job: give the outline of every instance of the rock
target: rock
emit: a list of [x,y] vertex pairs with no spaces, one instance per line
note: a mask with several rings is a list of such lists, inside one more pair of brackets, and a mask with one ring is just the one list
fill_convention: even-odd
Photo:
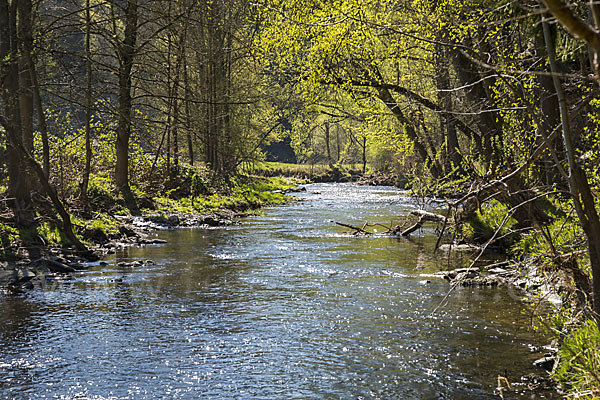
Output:
[[478,269],[455,269],[456,275],[455,279],[458,280],[463,280],[472,279],[477,277],[481,274],[480,273]]
[[131,266],[128,263],[124,262],[118,262],[117,265],[117,267],[123,268]]
[[228,224],[222,219],[211,216],[207,216],[203,218],[202,223],[209,226],[214,227],[226,225]]
[[159,224],[164,225],[168,224],[168,219],[165,217],[161,215],[152,215],[147,217],[147,220],[156,224]]
[[89,240],[93,242],[102,244],[107,243],[109,239],[106,233],[102,229],[98,228],[93,228],[85,227],[81,233],[82,237],[87,240]]
[[297,188],[292,188],[286,189],[282,191],[276,191],[274,192],[292,193],[306,192],[308,190],[304,187],[295,187]]
[[99,265],[102,266],[107,266],[108,264],[108,263],[104,261],[100,261]]
[[163,244],[167,243],[167,241],[162,239],[156,239],[149,238],[145,239],[141,239],[137,242],[139,245],[158,244]]
[[460,274],[463,279],[468,278],[472,278],[479,275],[479,268],[474,267],[472,268],[459,268],[454,270],[444,271],[440,271],[433,274],[433,276],[440,277],[451,281],[457,279]]
[[30,281],[29,280],[22,283],[19,283],[19,288],[22,289],[30,290],[34,289],[34,284]]
[[119,232],[127,237],[135,237],[139,236],[135,230],[134,231],[133,227],[125,225],[121,225],[120,227],[119,225]]
[[145,260],[145,262],[143,262],[147,265],[153,265],[155,264],[153,260]]
[[180,221],[180,220],[179,216],[174,214],[175,215],[172,215],[168,216],[167,221],[170,225],[178,225]]
[[20,260],[15,264],[19,267],[25,267],[30,265],[31,264],[31,260],[27,258],[23,259]]
[[35,261],[32,266],[37,269],[60,273],[66,273],[75,272],[75,268],[72,267],[58,260],[64,260],[63,258],[57,257],[56,258],[46,259],[40,259]]
[[431,280],[425,279],[427,280],[423,280],[419,281],[419,284],[423,285],[430,284],[431,282]]
[[519,279],[513,283],[513,285],[523,289],[526,288],[527,284],[527,280],[523,279]]
[[118,220],[122,223],[132,223],[133,219],[134,218],[130,216],[114,215],[114,218]]
[[14,285],[18,280],[17,275],[17,271],[4,271],[0,270],[0,288],[2,288]]
[[556,361],[556,359],[552,356],[546,356],[541,358],[534,361],[533,364],[536,367],[544,369],[547,371],[552,371],[553,368]]
[[38,275],[31,279],[28,283],[29,289],[42,289],[46,287],[46,285],[47,281],[45,276],[43,275]]
[[27,281],[33,279],[36,275],[34,272],[28,269],[19,269],[17,272],[17,278],[19,282],[22,282]]

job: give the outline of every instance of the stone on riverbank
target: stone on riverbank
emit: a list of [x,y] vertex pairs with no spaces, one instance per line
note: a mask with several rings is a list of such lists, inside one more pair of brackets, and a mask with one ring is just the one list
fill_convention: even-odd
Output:
[[497,286],[503,284],[512,284],[520,275],[518,271],[514,270],[509,271],[501,268],[494,268],[489,270],[485,273],[482,273],[479,268],[475,267],[470,268],[462,268],[446,271],[441,271],[434,274],[432,276],[440,277],[449,281],[453,284],[468,287],[486,287]]

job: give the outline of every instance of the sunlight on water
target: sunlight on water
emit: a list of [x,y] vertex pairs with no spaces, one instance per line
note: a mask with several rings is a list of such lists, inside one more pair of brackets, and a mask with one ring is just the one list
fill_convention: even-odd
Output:
[[[125,399],[154,398],[262,399],[496,399],[497,375],[507,375],[512,383],[530,371],[538,346],[545,342],[525,329],[529,320],[505,289],[457,289],[438,313],[430,315],[446,294],[448,283],[436,280],[424,283],[421,274],[456,266],[457,260],[432,254],[434,228],[425,228],[407,240],[382,236],[352,237],[333,222],[396,224],[421,203],[392,188],[320,184],[309,185],[297,204],[269,209],[232,227],[219,229],[162,231],[159,236],[170,241],[165,245],[126,249],[116,255],[105,268],[98,266],[70,281],[53,283],[48,289],[18,297],[0,297],[0,398]],[[152,259],[155,263],[137,268],[118,268],[117,262]],[[543,398],[542,394],[512,392],[504,398]]]

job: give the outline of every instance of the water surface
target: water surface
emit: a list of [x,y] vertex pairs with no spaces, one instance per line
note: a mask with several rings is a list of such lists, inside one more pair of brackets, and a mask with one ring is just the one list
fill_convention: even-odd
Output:
[[[436,237],[431,227],[419,232],[411,239],[348,236],[334,221],[360,225],[366,221],[387,224],[399,221],[419,204],[394,188],[326,184],[309,185],[297,204],[267,209],[264,214],[244,219],[239,226],[215,229],[188,229],[159,232],[169,244],[119,250],[106,267],[98,266],[68,282],[49,285],[47,289],[15,297],[0,297],[0,398],[61,398],[123,399],[156,398],[257,399],[496,399],[497,375],[507,375],[511,382],[532,371],[531,364],[540,354],[531,350],[545,342],[525,328],[531,323],[518,301],[503,289],[458,289],[450,294],[448,304],[431,317],[431,313],[447,294],[448,283],[437,279],[425,284],[420,274],[456,266],[456,261],[432,252]],[[154,264],[136,268],[118,268],[117,262],[151,259]],[[504,398],[547,398],[551,395],[512,393]]]

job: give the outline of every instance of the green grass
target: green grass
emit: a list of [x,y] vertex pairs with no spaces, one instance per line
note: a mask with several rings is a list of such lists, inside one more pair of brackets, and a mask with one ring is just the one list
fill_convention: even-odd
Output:
[[[246,166],[247,169],[259,174],[270,176],[285,176],[308,177],[324,175],[330,172],[331,168],[326,164],[318,164],[314,165],[306,164],[296,164],[276,162],[259,162]],[[344,164],[339,167],[344,171],[358,173],[362,173],[362,164]],[[367,167],[367,173],[369,170],[368,165]]]
[[264,206],[282,204],[288,199],[282,194],[274,191],[289,189],[295,187],[295,183],[280,177],[270,177],[272,178],[243,176],[239,178],[231,179],[229,185],[209,189],[210,194],[194,196],[186,196],[179,198],[174,198],[167,196],[157,196],[153,199],[157,210],[142,210],[143,213],[158,213],[164,215],[176,213],[189,214],[214,214],[224,209],[228,209],[238,212],[250,212]]
[[596,399],[600,398],[600,332],[595,321],[589,319],[579,327],[569,332],[562,342],[559,352],[561,361],[555,373],[555,377],[562,385],[566,390],[567,394],[566,398],[573,399]]

